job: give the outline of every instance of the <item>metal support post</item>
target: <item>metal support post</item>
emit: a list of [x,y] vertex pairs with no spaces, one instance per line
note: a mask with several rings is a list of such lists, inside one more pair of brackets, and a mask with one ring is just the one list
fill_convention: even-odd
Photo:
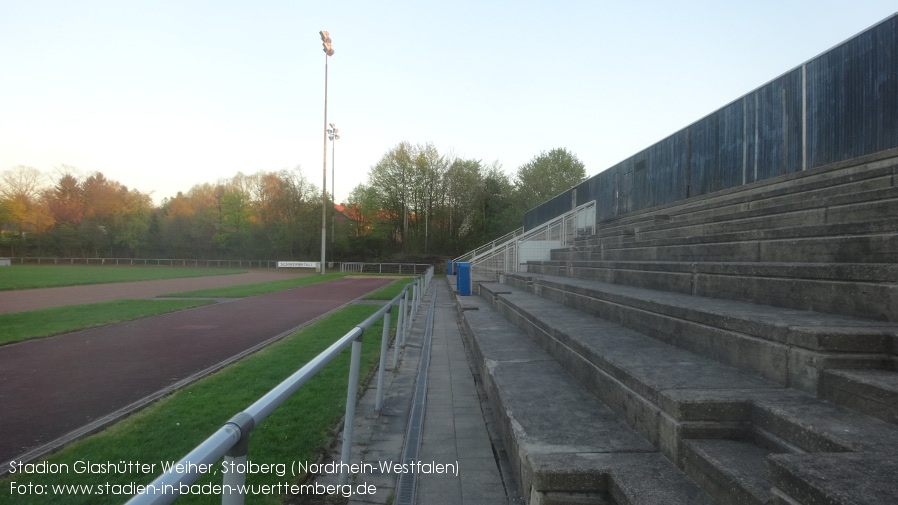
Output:
[[409,324],[408,309],[408,291],[406,291],[401,301],[401,310],[403,322],[401,337],[401,341],[403,345],[405,345],[408,331]]
[[250,432],[255,424],[253,417],[241,412],[227,422],[240,428],[241,438],[224,456],[223,465],[229,470],[223,475],[222,498],[222,505],[243,505],[245,497],[241,491],[246,482],[246,467]]
[[398,331],[398,324],[397,327],[397,337],[394,341],[394,351],[392,367],[393,370],[396,370],[398,366],[399,349],[400,345],[399,346]]
[[[388,349],[391,312],[385,312],[382,320],[383,322],[383,326],[381,346],[377,384],[377,390],[375,411],[379,412],[381,410],[383,401],[383,390],[386,356]],[[393,368],[396,369],[395,358]]]
[[[358,388],[360,361],[363,333],[352,343],[350,370],[347,391],[346,407],[345,411],[342,450],[341,453],[341,463],[349,464],[350,462],[356,400]],[[341,472],[340,479],[340,485],[347,484],[350,476],[348,472]]]
[[397,347],[404,344],[403,332],[405,323],[404,304],[403,302],[404,298],[404,293],[402,298],[400,299],[397,306],[398,310],[398,316],[396,334],[395,342]]

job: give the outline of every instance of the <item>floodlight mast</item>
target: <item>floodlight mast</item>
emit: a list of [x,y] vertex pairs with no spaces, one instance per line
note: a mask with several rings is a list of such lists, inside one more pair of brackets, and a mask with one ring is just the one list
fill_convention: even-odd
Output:
[[328,139],[327,124],[328,126],[327,113],[328,69],[328,60],[334,53],[330,36],[328,31],[323,30],[319,32],[321,38],[324,54],[325,52],[325,80],[324,103],[324,127],[323,150],[323,172],[322,195],[322,217],[320,274],[326,274],[326,268],[325,255],[326,253],[326,212],[327,204],[326,181],[327,150],[326,150]]

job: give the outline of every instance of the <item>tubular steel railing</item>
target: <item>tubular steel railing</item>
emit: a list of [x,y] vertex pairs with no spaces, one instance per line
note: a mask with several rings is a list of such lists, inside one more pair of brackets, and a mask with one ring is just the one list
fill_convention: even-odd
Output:
[[452,261],[458,262],[463,261],[470,262],[472,271],[477,270],[479,275],[487,277],[499,274],[526,270],[526,262],[532,260],[548,260],[551,249],[571,244],[576,237],[595,233],[595,201],[591,201],[526,232],[519,229],[459,257]]
[[[144,492],[133,496],[127,503],[131,505],[168,504],[176,500],[184,486],[188,487],[203,475],[203,471],[222,458],[226,466],[238,471],[224,473],[221,491],[223,505],[243,505],[245,496],[246,468],[250,432],[288,398],[344,350],[351,346],[351,357],[341,455],[341,463],[349,463],[358,386],[362,340],[365,330],[384,317],[377,384],[376,411],[382,407],[385,360],[389,341],[390,315],[393,307],[399,305],[395,347],[399,348],[405,341],[417,308],[433,276],[433,266],[406,286],[401,293],[314,358],[246,409],[236,415],[164,473],[144,488]],[[341,476],[341,484],[347,484],[349,476],[345,471]],[[393,362],[395,369],[398,350]]]
[[392,273],[417,275],[425,272],[432,266],[428,264],[402,263],[376,263],[354,262],[342,262],[339,270],[343,273],[350,273],[354,272],[363,273]]

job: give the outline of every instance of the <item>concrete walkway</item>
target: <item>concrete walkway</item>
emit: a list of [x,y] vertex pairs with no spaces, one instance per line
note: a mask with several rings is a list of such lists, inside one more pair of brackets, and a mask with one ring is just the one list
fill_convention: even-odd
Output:
[[[351,463],[365,462],[376,465],[382,461],[401,462],[426,329],[427,313],[432,297],[436,297],[430,352],[430,360],[421,444],[417,460],[423,464],[447,465],[449,472],[417,473],[413,501],[397,488],[398,475],[373,472],[354,475],[353,486],[364,483],[376,486],[377,492],[371,495],[355,496],[347,500],[333,496],[319,503],[380,504],[397,503],[472,505],[522,504],[508,461],[497,434],[491,412],[460,327],[452,288],[445,279],[435,279],[419,309],[396,370],[389,369],[394,350],[390,348],[383,407],[380,413],[374,412],[376,389],[373,384],[358,402]],[[338,475],[323,475],[316,481],[323,484],[337,484]],[[295,503],[312,503],[305,497],[296,497]]]

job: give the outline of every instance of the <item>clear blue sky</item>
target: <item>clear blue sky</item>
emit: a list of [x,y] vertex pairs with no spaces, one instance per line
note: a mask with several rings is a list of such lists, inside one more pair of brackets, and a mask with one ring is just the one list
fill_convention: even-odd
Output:
[[[336,146],[336,199],[341,202],[385,152],[400,142],[433,143],[441,153],[499,163],[509,175],[541,151],[564,146],[584,161],[589,176],[599,172],[819,54],[896,12],[895,0],[829,1],[825,0],[687,1],[668,2],[542,1],[254,1],[0,0],[0,170],[28,164],[52,177],[63,163],[86,173],[100,171],[126,185],[152,194],[157,202],[197,184],[261,170],[271,171],[298,166],[319,188],[322,182],[324,60],[318,30],[330,30],[336,54],[329,61],[329,119],[342,130]],[[330,158],[326,185],[332,184]]]

